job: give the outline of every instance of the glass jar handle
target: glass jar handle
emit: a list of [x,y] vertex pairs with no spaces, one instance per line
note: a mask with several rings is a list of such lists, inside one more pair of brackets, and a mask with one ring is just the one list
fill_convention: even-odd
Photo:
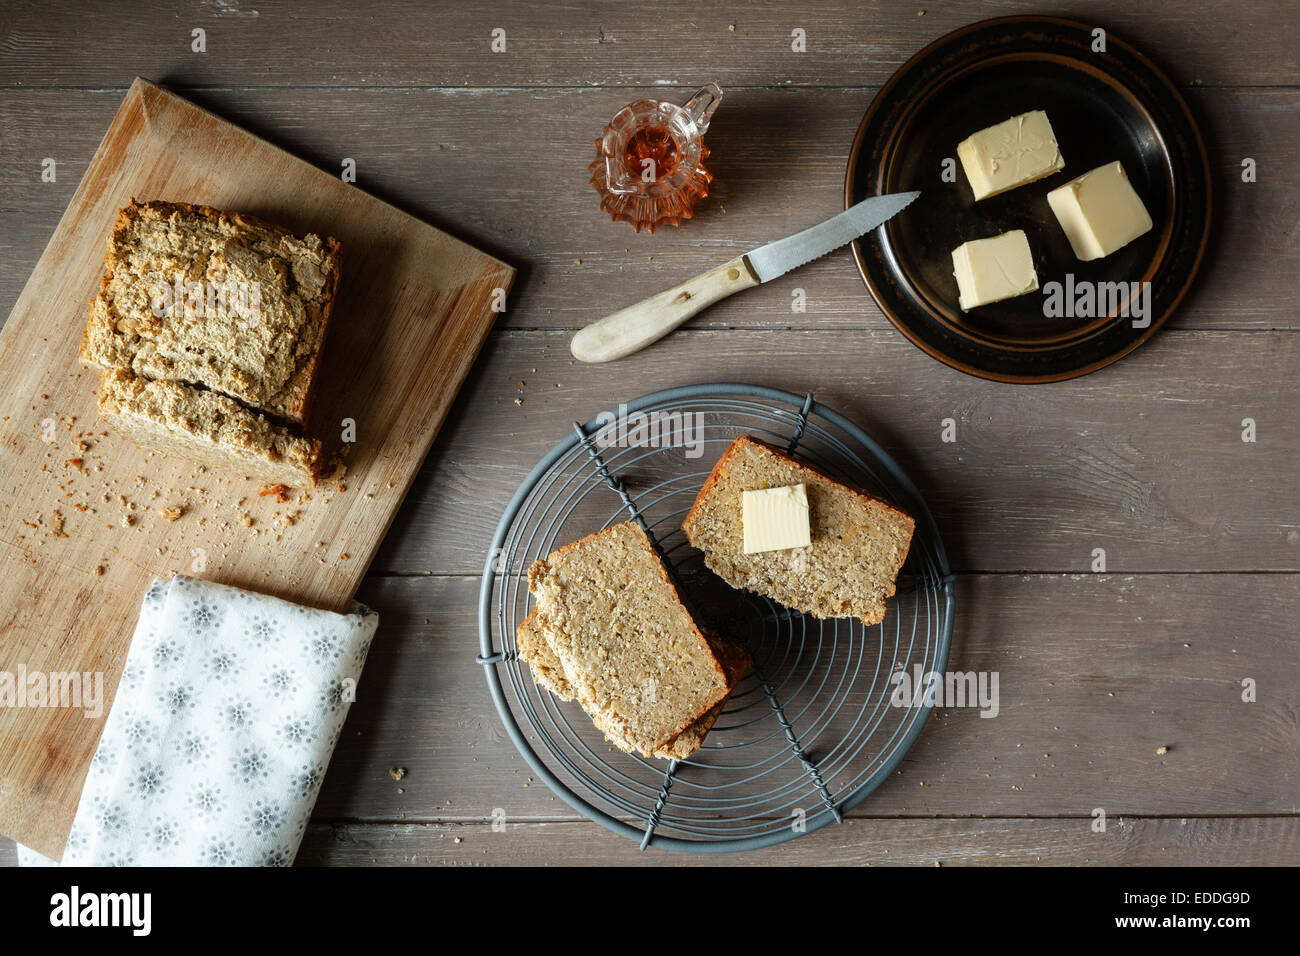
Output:
[[718,107],[723,95],[721,87],[715,82],[710,82],[698,91],[681,107],[689,113],[701,134],[707,131],[712,116]]
[[600,152],[604,159],[607,187],[611,193],[618,195],[636,193],[637,187],[634,178],[629,175],[618,149],[616,135],[611,131],[607,131],[600,141]]

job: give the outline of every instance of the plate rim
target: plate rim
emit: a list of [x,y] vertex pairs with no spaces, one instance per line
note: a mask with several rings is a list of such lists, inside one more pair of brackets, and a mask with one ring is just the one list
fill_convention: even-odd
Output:
[[[1037,384],[1064,381],[1088,375],[1119,361],[1144,344],[1173,316],[1192,287],[1204,262],[1214,221],[1216,198],[1213,174],[1204,135],[1186,100],[1165,71],[1138,49],[1105,27],[1106,31],[1106,43],[1116,43],[1143,66],[1170,94],[1185,118],[1194,140],[1195,152],[1204,173],[1205,186],[1203,203],[1205,222],[1187,277],[1162,315],[1153,319],[1150,326],[1122,348],[1103,358],[1080,367],[1041,375],[1009,374],[968,365],[936,348],[922,338],[884,301],[869,272],[862,251],[863,237],[850,243],[859,274],[877,306],[897,331],[928,356],[953,369],[981,379],[1012,384]],[[846,166],[844,185],[844,204],[846,209],[853,205],[855,172],[858,168],[867,127],[902,76],[933,53],[969,33],[990,27],[1028,24],[1049,25],[1090,31],[1102,25],[1067,17],[1045,15],[1009,15],[976,21],[943,34],[916,52],[895,70],[869,103],[856,130]],[[886,223],[879,227],[882,232],[890,225]]]

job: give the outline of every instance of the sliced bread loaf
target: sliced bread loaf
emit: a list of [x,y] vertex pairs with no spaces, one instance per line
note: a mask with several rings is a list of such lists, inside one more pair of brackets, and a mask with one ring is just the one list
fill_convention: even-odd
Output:
[[[871,626],[884,619],[887,601],[895,592],[895,580],[908,554],[915,521],[888,504],[847,485],[750,436],[740,436],[728,447],[707,479],[682,526],[691,544],[703,552],[706,565],[731,585],[764,595],[787,607],[821,618],[852,616]],[[804,483],[809,507],[811,542],[806,548],[745,554],[742,503],[743,492]]]
[[270,482],[305,488],[313,486],[320,467],[321,442],[303,438],[223,395],[170,381],[150,381],[119,369],[105,373],[98,392],[98,413],[122,435],[143,448],[238,472]]
[[669,743],[728,694],[727,675],[683,604],[645,534],[635,523],[627,522],[603,530],[557,550],[528,569],[529,588],[538,602],[538,621],[573,693],[589,714],[600,717],[601,729],[647,755]]
[[280,421],[302,425],[308,416],[326,332],[340,276],[341,247],[337,239],[295,234],[252,217],[187,203],[133,201],[119,215],[110,238],[100,290],[92,301],[82,343],[81,359],[104,369],[123,368],[143,378],[189,382],[223,394]]

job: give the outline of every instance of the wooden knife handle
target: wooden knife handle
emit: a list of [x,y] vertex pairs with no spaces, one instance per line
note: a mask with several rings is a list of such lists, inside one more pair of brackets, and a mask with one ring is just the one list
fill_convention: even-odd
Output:
[[592,363],[611,361],[633,353],[656,341],[708,306],[726,297],[760,284],[743,255],[711,270],[594,322],[578,332],[571,341],[571,353],[579,360]]

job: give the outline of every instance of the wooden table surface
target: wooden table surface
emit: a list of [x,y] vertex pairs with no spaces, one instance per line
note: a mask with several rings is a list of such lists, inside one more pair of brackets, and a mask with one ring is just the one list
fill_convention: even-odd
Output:
[[[1016,2],[729,4],[365,3],[256,0],[98,5],[10,0],[0,11],[0,312],[9,314],[134,75],[154,79],[329,171],[354,158],[359,186],[519,267],[514,292],[360,592],[383,622],[298,862],[305,864],[500,863],[654,864],[703,862],[629,844],[575,814],[536,780],[504,733],[475,659],[478,575],[499,514],[529,468],[578,420],[661,386],[740,379],[814,395],[864,425],[909,471],[936,515],[957,576],[951,669],[1000,672],[1001,714],[985,721],[972,709],[937,710],[897,774],[840,824],[766,851],[723,858],[732,863],[1294,863],[1300,859],[1300,490],[1300,315],[1293,290],[1300,273],[1300,8],[1281,0],[1062,3],[1048,11],[1096,22],[1148,52],[1181,86],[1207,137],[1219,198],[1212,250],[1190,298],[1149,344],[1114,366],[1073,382],[1025,387],[988,383],[941,366],[908,343],[877,310],[845,250],[712,309],[640,356],[609,366],[577,367],[566,350],[571,331],[617,307],[838,210],[851,137],[873,93],[910,54],[947,31],[985,17],[1038,11]],[[709,135],[716,189],[696,220],[649,236],[605,219],[585,176],[595,135],[618,106],[647,94],[682,99],[711,78],[727,91]],[[807,313],[791,314],[793,289],[805,289]],[[1106,549],[1107,573],[1091,573],[1095,548]],[[941,441],[943,419],[956,420],[957,442]],[[1256,160],[1257,182],[1242,182],[1243,159]],[[807,52],[791,51],[793,30],[806,30]],[[192,52],[192,30],[205,30],[206,53]],[[495,807],[508,813],[504,832],[490,828]],[[1242,681],[1256,682],[1257,701],[1242,702]],[[1244,418],[1255,420],[1256,442],[1242,441]],[[1104,834],[1091,827],[1098,806],[1109,818]],[[55,160],[56,181],[42,182],[44,159]],[[505,31],[506,51],[490,50],[496,28]]]

